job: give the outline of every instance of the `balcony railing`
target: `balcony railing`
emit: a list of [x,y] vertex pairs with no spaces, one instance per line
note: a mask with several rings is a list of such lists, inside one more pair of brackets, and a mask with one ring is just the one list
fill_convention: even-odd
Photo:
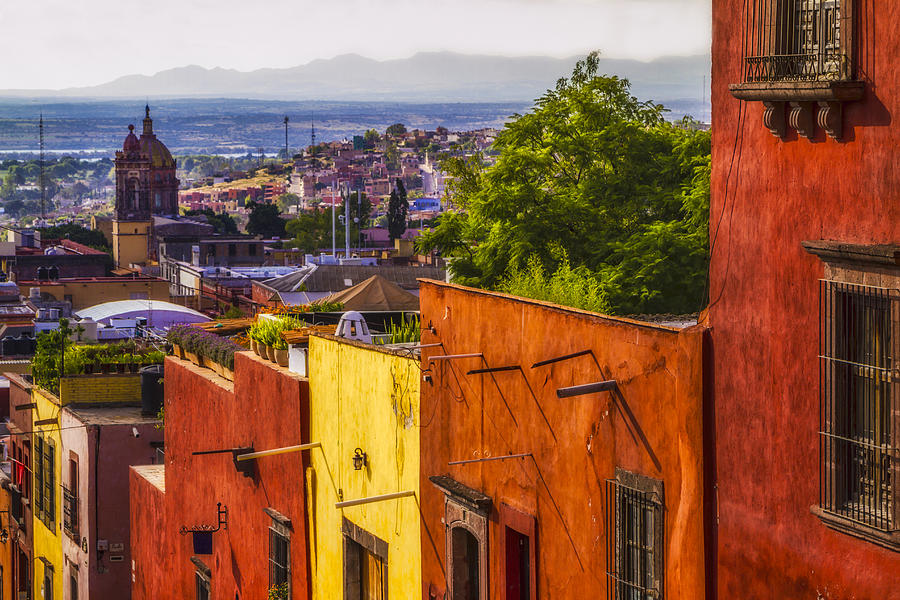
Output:
[[63,528],[66,534],[72,538],[77,540],[79,536],[78,509],[78,497],[63,485]]
[[842,13],[842,4],[846,0],[747,0],[744,18],[745,29],[743,45],[744,67],[743,78],[746,83],[779,82],[839,81],[848,79],[851,75],[850,46],[851,36],[850,15]]

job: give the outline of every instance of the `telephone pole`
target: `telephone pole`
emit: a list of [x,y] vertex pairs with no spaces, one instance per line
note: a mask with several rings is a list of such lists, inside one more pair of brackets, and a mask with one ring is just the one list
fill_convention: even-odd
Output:
[[44,133],[43,119],[41,112],[39,123],[39,166],[40,170],[39,175],[40,179],[39,182],[41,201],[40,199],[41,217],[43,221],[46,216],[45,210],[46,202],[45,171]]

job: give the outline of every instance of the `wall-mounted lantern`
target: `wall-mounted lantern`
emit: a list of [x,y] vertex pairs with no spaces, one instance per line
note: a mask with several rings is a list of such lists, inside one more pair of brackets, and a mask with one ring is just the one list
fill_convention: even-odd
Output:
[[353,457],[352,457],[354,469],[358,471],[363,469],[367,464],[367,456],[365,452],[362,452],[360,448],[355,448]]
[[[4,526],[0,526],[0,544],[6,544],[9,539],[10,534],[8,529]],[[1,510],[0,514],[6,514],[8,518],[11,512],[8,510]]]

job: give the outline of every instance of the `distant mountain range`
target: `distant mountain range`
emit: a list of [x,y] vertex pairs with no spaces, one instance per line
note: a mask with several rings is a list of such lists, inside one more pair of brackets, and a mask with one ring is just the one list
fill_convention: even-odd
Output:
[[[545,57],[508,57],[431,52],[418,54],[406,59],[378,61],[351,54],[284,69],[267,68],[246,72],[220,68],[207,69],[196,65],[171,69],[151,75],[128,75],[98,86],[50,90],[0,90],[0,97],[111,98],[250,98],[278,100],[338,100],[424,102],[500,102],[532,100],[571,72],[578,57],[560,59]],[[663,57],[650,62],[601,58],[601,72],[628,77],[637,96],[670,105],[681,101],[706,105],[710,67],[710,56]]]

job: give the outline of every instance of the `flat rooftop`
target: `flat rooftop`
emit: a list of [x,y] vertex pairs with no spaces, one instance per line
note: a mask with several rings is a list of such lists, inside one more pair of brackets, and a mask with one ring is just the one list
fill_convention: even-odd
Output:
[[146,480],[152,485],[161,491],[165,493],[165,465],[161,464],[157,465],[147,465],[133,466],[131,467],[138,475]]
[[137,425],[162,423],[162,421],[154,416],[142,416],[140,407],[136,406],[83,407],[70,405],[65,408],[79,420],[86,425]]

